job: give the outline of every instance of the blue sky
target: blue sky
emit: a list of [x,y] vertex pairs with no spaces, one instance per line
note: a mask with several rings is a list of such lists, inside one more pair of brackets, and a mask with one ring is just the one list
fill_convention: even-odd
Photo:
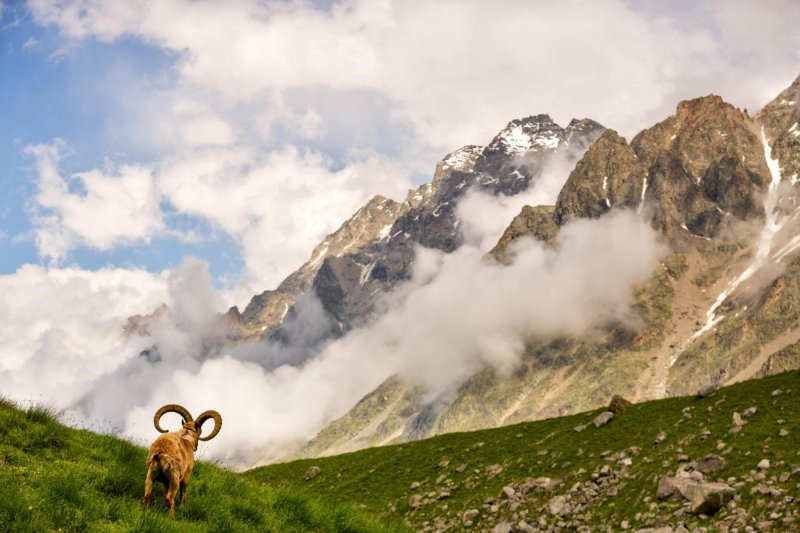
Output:
[[[111,125],[124,119],[120,107],[126,95],[115,93],[120,86],[137,95],[168,81],[175,58],[174,54],[131,38],[124,38],[112,43],[101,43],[94,40],[65,43],[55,27],[38,25],[24,6],[16,5],[5,10],[0,27],[0,110],[0,172],[4,193],[0,202],[0,218],[3,235],[0,241],[0,274],[11,274],[24,263],[47,263],[47,258],[39,255],[31,234],[35,170],[32,159],[24,150],[26,145],[51,143],[56,139],[65,140],[67,153],[59,165],[65,175],[102,165],[109,156],[118,162],[151,161],[165,154],[150,144],[132,141],[124,131],[118,131]],[[187,255],[204,258],[210,263],[212,274],[221,286],[235,280],[242,270],[242,259],[232,238],[200,219],[182,215],[165,204],[171,224],[183,231],[192,230],[205,236],[201,241],[190,244],[174,238],[160,237],[147,244],[101,250],[87,246],[76,246],[62,263],[92,270],[109,265],[125,267],[143,267],[155,272],[174,267]]]

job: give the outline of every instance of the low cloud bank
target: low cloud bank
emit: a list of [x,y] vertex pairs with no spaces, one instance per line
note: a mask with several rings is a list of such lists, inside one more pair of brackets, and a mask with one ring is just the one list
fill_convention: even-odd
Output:
[[400,373],[438,392],[459,383],[487,364],[510,372],[523,353],[526,339],[537,336],[581,335],[613,323],[636,327],[638,318],[631,309],[634,287],[646,281],[654,270],[663,251],[655,232],[632,212],[617,212],[596,221],[579,220],[564,227],[556,250],[530,240],[516,245],[517,260],[509,267],[488,262],[479,247],[465,246],[450,255],[419,248],[413,280],[386,301],[389,311],[369,327],[355,330],[326,346],[311,358],[292,360],[291,356],[274,365],[281,355],[268,343],[219,351],[220,356],[162,373],[149,389],[126,418],[126,433],[143,438],[152,434],[151,415],[161,404],[177,401],[198,411],[213,407],[225,415],[225,429],[208,450],[213,457],[234,465],[251,465],[276,459],[289,448],[310,438],[334,417],[339,416],[392,373]]

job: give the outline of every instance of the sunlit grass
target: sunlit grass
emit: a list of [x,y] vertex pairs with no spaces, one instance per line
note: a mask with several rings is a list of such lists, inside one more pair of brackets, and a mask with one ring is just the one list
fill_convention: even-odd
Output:
[[397,527],[389,526],[351,507],[313,501],[309,497],[255,482],[240,475],[209,464],[197,462],[188,492],[186,504],[176,506],[175,519],[167,518],[160,484],[155,484],[153,508],[145,510],[141,506],[144,483],[146,451],[126,441],[85,431],[72,430],[60,424],[54,411],[48,407],[19,408],[7,400],[0,399],[0,531],[133,531],[137,532],[206,531],[212,532],[233,531],[340,531],[345,532],[398,531]]

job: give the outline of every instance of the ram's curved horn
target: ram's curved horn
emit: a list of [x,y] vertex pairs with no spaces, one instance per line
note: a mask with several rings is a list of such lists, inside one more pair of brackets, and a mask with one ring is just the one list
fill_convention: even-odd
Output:
[[195,422],[195,426],[198,430],[198,436],[200,433],[202,424],[209,419],[214,419],[215,423],[214,429],[208,436],[199,438],[200,441],[208,441],[215,437],[221,429],[222,421],[221,415],[216,411],[212,410],[208,410],[199,415]]
[[185,422],[192,421],[193,418],[187,409],[177,404],[167,404],[159,409],[154,416],[154,423],[155,427],[159,432],[164,433],[169,432],[160,426],[160,420],[163,415],[168,412],[174,412],[179,414],[183,417]]

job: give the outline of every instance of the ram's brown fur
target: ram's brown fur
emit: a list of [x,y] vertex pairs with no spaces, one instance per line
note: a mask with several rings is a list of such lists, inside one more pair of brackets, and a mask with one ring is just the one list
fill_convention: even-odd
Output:
[[[177,411],[185,417],[182,428],[176,432],[165,433],[157,438],[150,447],[147,459],[147,471],[143,504],[149,507],[151,500],[152,486],[154,481],[161,482],[164,486],[164,495],[167,505],[168,514],[174,515],[174,506],[176,494],[180,489],[180,504],[186,503],[186,491],[194,465],[194,456],[199,440],[208,440],[216,435],[221,424],[221,419],[218,413],[211,411],[202,414],[196,421],[191,419],[191,415],[185,409],[175,406],[183,411]],[[214,431],[206,438],[200,439],[201,426],[210,417],[215,419],[216,425]],[[163,431],[159,424],[159,419],[170,406],[165,406],[157,412],[155,420],[156,429]]]

